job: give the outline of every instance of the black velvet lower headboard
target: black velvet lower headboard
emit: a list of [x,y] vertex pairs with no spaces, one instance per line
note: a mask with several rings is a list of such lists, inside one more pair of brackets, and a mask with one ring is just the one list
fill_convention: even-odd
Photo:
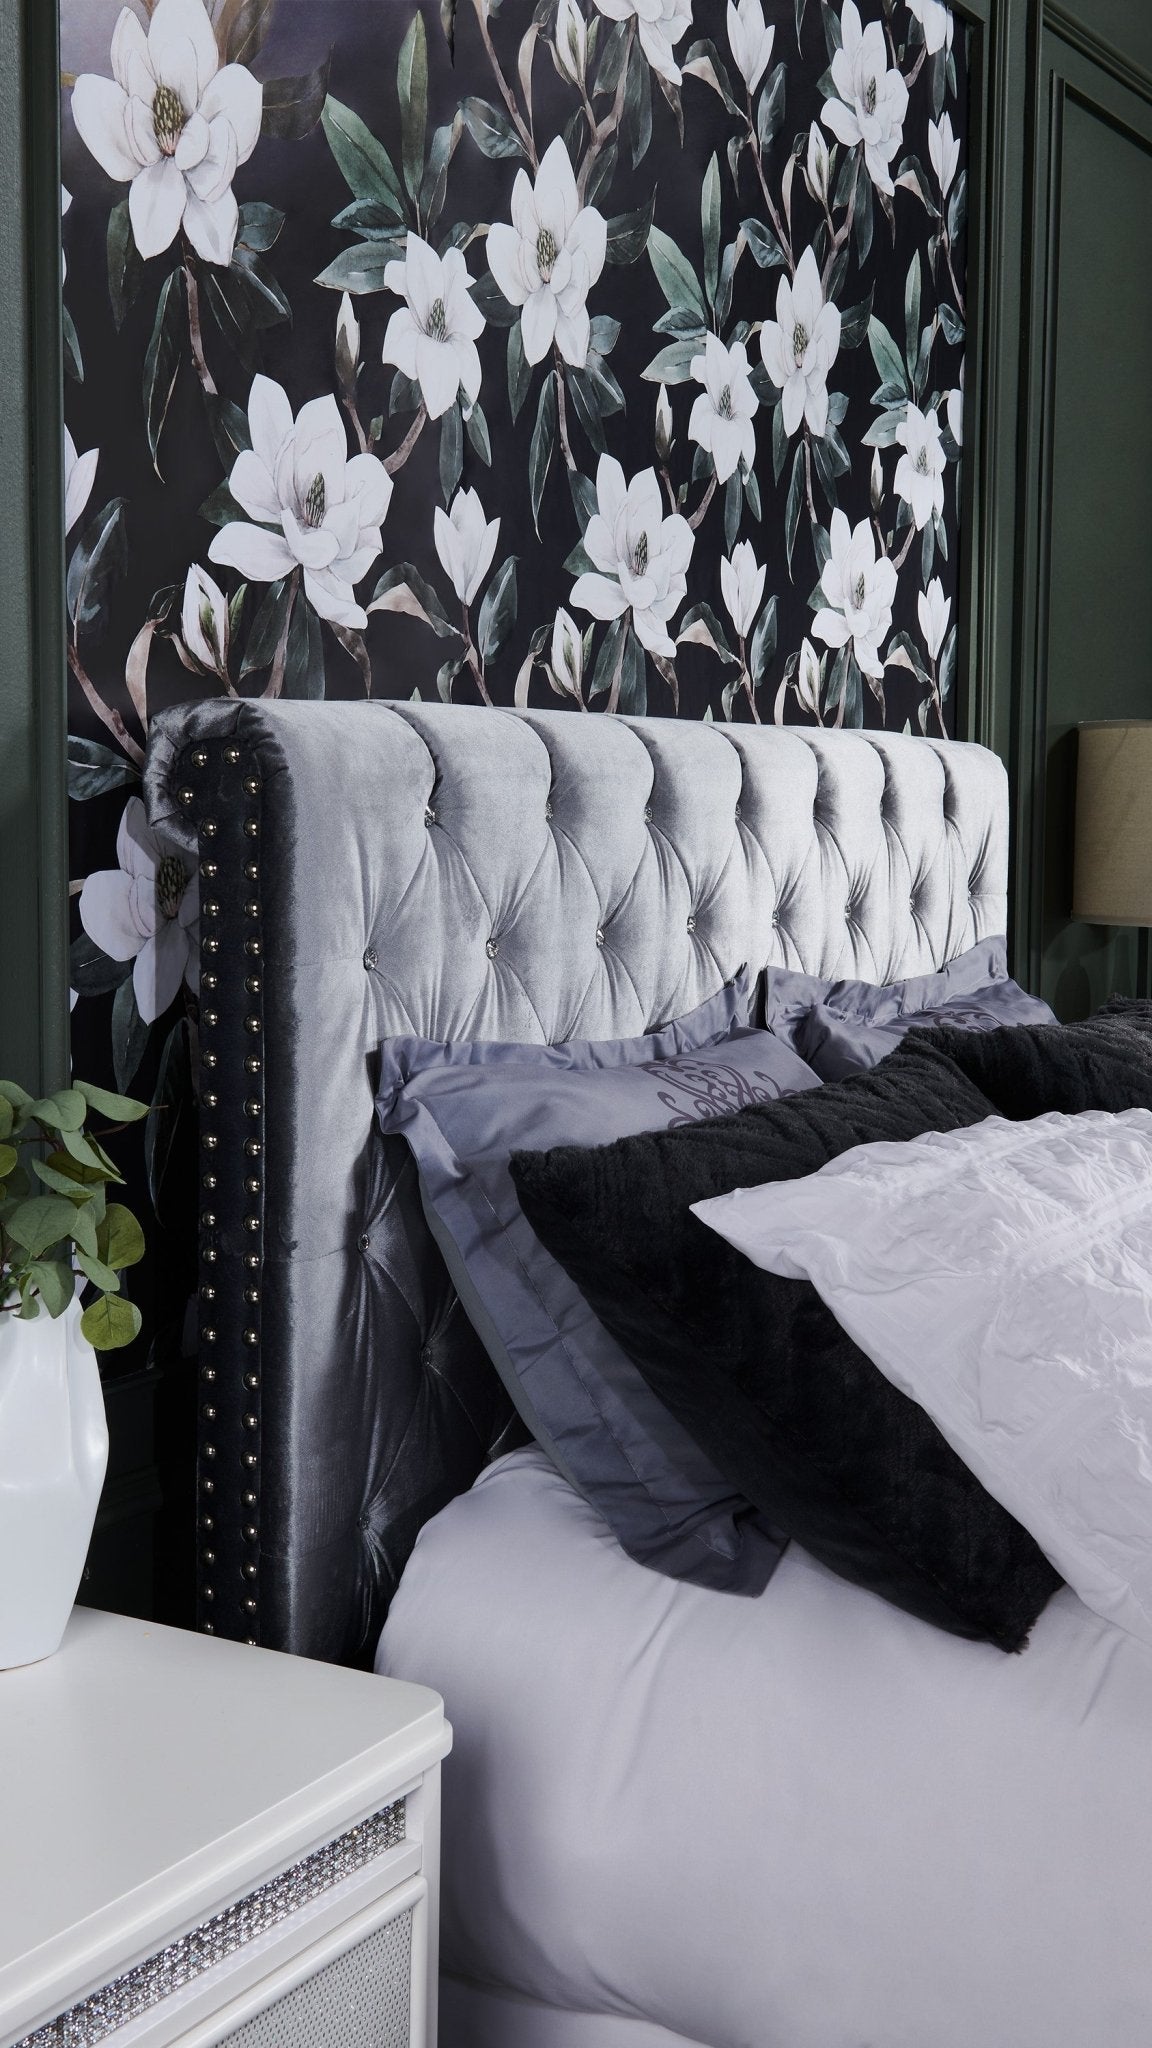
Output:
[[1006,924],[1007,792],[1001,764],[980,749],[900,737],[697,725],[414,704],[316,704],[226,700],[165,712],[154,721],[145,788],[152,824],[200,862],[201,1193],[198,1490],[200,1627],[277,1648],[350,1663],[369,1659],[396,1580],[423,1521],[520,1436],[520,1426],[454,1296],[425,1224],[407,1152],[374,1133],[372,1051],[387,1033],[541,1041],[636,1034],[696,1005],[747,959],[880,980],[937,966]]

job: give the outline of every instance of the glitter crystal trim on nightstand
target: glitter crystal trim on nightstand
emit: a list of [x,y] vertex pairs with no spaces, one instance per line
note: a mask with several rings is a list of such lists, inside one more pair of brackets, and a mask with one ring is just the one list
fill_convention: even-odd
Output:
[[405,1839],[406,1803],[402,1798],[366,1819],[123,1975],[16,2043],[14,2048],[90,2048],[195,1980]]

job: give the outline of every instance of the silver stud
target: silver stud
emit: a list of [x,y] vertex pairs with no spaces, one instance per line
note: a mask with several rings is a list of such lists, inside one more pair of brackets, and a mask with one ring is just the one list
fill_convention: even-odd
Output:
[[245,1467],[250,1468],[255,1468],[258,1464],[258,1457],[256,1453],[251,1452],[244,1455],[242,1462]]
[[247,1155],[251,1157],[258,1157],[262,1151],[262,1144],[260,1140],[254,1138],[246,1141],[244,1149]]
[[209,937],[202,940],[203,950],[210,955],[215,955],[219,950],[220,942],[218,938],[214,937]]
[[257,1647],[257,1639],[254,1637],[247,1637],[245,1641],[246,1646]]
[[258,1573],[258,1566],[254,1563],[246,1563],[242,1568],[244,1576],[249,1579],[254,1579]]
[[202,916],[215,917],[220,914],[221,907],[219,902],[214,899],[204,900],[200,907]]
[[259,1424],[259,1417],[254,1413],[246,1413],[243,1418],[244,1426],[249,1429],[256,1429]]
[[213,1028],[219,1023],[219,1016],[217,1012],[213,1010],[207,1010],[202,1013],[201,1021],[204,1026],[208,1028]]
[[247,1344],[256,1346],[259,1342],[259,1334],[257,1330],[249,1328],[244,1330],[243,1335],[243,1341]]
[[217,1413],[217,1408],[213,1405],[209,1404],[204,1406],[201,1411],[204,1418],[210,1420],[216,1419]]
[[178,800],[182,806],[188,806],[193,802],[195,793],[192,788],[186,786],[179,789],[177,793]]
[[245,1256],[244,1263],[247,1268],[255,1270],[259,1268],[261,1262],[259,1253],[251,1253]]
[[244,1299],[249,1303],[254,1305],[259,1303],[260,1295],[260,1291],[258,1287],[250,1286],[244,1290]]
[[209,756],[205,749],[201,748],[193,752],[191,757],[193,766],[202,769],[208,765]]
[[219,870],[218,863],[214,860],[203,862],[201,866],[201,874],[208,879],[213,880],[217,877]]
[[209,1443],[202,1446],[202,1455],[208,1459],[214,1459],[217,1453],[215,1445]]
[[202,1596],[205,1600],[210,1602],[214,1600],[215,1595],[214,1590],[211,1586],[207,1586],[202,1589]]
[[245,1103],[245,1112],[250,1117],[259,1117],[261,1110],[261,1105],[259,1100],[254,1098],[248,1098]]
[[260,1230],[260,1218],[257,1216],[249,1216],[244,1219],[245,1228],[250,1232],[254,1232]]
[[250,937],[245,942],[245,952],[253,956],[259,956],[261,952],[261,941],[255,937]]
[[208,1229],[214,1229],[217,1221],[216,1216],[214,1212],[207,1211],[202,1213],[201,1222],[203,1228]]
[[259,822],[255,819],[248,819],[245,823],[245,835],[254,838],[259,834]]
[[244,1383],[247,1388],[255,1390],[259,1385],[259,1375],[254,1372],[249,1372],[244,1375]]
[[207,1494],[212,1494],[215,1490],[215,1480],[205,1477],[200,1479],[200,1486],[202,1491]]
[[214,1551],[210,1550],[206,1550],[202,1555],[202,1563],[207,1566],[213,1565],[216,1560],[216,1555]]
[[214,1635],[215,1631],[214,1626],[211,1622],[204,1622],[201,1627],[201,1632],[205,1633],[209,1635]]
[[213,1109],[217,1107],[219,1102],[219,1098],[217,1094],[210,1092],[204,1094],[202,1099],[203,1104],[206,1108]]
[[260,1057],[254,1054],[250,1054],[244,1059],[245,1070],[250,1074],[258,1074],[262,1069],[262,1062]]
[[247,879],[254,882],[258,879],[258,867],[257,862],[253,861],[245,864],[244,869],[244,873]]
[[215,1525],[213,1516],[208,1513],[200,1517],[200,1525],[203,1530],[207,1532],[213,1531]]
[[248,1598],[243,1602],[245,1611],[253,1613],[257,1612],[257,1601],[253,1598]]
[[218,1182],[218,1178],[213,1172],[202,1176],[202,1185],[206,1190],[213,1191],[217,1186]]
[[200,1290],[203,1299],[209,1302],[215,1301],[216,1296],[216,1288],[212,1285],[205,1285]]
[[243,1504],[248,1507],[254,1507],[257,1502],[257,1496],[254,1492],[248,1491],[242,1495]]
[[214,1343],[217,1341],[218,1333],[215,1327],[210,1327],[204,1329],[201,1333],[203,1341],[207,1343]]
[[250,994],[258,994],[262,986],[260,975],[251,975],[246,978],[244,986],[246,991]]
[[206,1262],[213,1263],[217,1262],[218,1254],[214,1248],[205,1248],[202,1255]]
[[211,838],[216,836],[218,832],[218,823],[213,819],[207,819],[201,822],[200,829],[201,833],[206,837]]
[[217,1371],[215,1367],[211,1366],[206,1366],[201,1369],[201,1377],[205,1382],[210,1383],[214,1382],[217,1377]]
[[214,1069],[218,1063],[218,1055],[212,1051],[202,1053],[202,1062],[204,1066],[210,1069]]
[[245,1184],[247,1191],[251,1194],[257,1194],[261,1191],[262,1183],[258,1177],[253,1176],[248,1178]]
[[218,976],[214,973],[206,973],[201,978],[203,987],[213,993],[218,988]]
[[247,1525],[244,1529],[243,1533],[246,1540],[251,1541],[257,1541],[259,1531],[255,1525]]
[[214,1134],[206,1134],[203,1139],[206,1150],[214,1150],[218,1148],[219,1142],[218,1136]]
[[241,756],[239,746],[231,745],[225,749],[225,760],[230,764],[234,765],[239,763]]
[[251,918],[256,918],[259,914],[259,904],[254,900],[248,900],[244,906],[245,914]]
[[260,784],[259,780],[256,776],[250,775],[244,779],[243,787],[246,793],[250,795],[255,795],[259,793],[260,789]]

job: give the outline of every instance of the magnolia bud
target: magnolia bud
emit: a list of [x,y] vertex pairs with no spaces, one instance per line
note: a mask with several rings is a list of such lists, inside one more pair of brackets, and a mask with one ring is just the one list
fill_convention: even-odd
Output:
[[350,296],[346,291],[341,298],[338,314],[336,340],[336,364],[338,380],[344,390],[350,394],[354,391],[360,352],[360,328],[354,313]]
[[830,176],[830,155],[820,124],[813,123],[809,135],[806,166],[806,179],[812,198],[827,205]]
[[666,463],[671,452],[674,438],[672,412],[666,385],[660,383],[656,408],[655,437],[657,454],[660,461]]
[[582,86],[585,77],[587,54],[587,26],[576,0],[559,0],[554,45],[557,64],[563,74],[575,85]]
[[806,638],[802,643],[796,686],[797,697],[801,706],[815,717],[819,718],[821,680],[820,661],[811,642]]
[[574,621],[563,607],[557,613],[552,634],[550,671],[554,686],[560,693],[573,696],[579,703],[582,699],[584,657],[582,637]]

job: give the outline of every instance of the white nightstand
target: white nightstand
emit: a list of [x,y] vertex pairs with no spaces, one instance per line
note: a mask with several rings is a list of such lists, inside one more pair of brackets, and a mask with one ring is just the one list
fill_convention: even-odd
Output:
[[438,1696],[421,1687],[78,1608],[55,1658],[0,1675],[0,2048],[174,2048],[212,2048],[435,2048],[440,1764],[452,1741]]

